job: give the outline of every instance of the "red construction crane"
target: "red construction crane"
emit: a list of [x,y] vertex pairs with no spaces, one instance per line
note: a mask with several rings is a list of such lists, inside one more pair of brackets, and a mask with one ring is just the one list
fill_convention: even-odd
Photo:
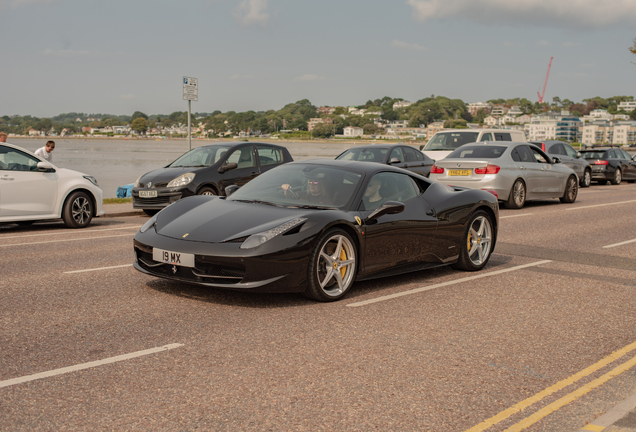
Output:
[[543,92],[541,93],[537,92],[538,96],[538,101],[539,103],[543,103],[545,92],[547,85],[553,57],[551,57],[548,68],[545,81],[543,88]]

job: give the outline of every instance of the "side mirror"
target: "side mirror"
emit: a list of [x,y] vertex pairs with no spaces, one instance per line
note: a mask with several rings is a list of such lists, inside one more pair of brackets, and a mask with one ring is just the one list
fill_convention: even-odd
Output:
[[581,152],[577,152],[577,158],[581,158],[582,156]]
[[401,163],[401,162],[398,157],[394,157],[389,160],[389,164],[394,164]]
[[557,157],[553,157],[552,159],[553,163],[557,164],[560,163],[561,163],[561,159]]
[[219,173],[223,173],[230,170],[238,168],[236,163],[232,163],[226,164],[228,163],[221,165],[218,170]]
[[43,162],[37,162],[37,167],[40,172],[55,172],[55,170],[52,165],[48,162],[41,161]]
[[230,185],[225,188],[225,193],[226,197],[228,197],[238,190],[241,187],[237,185]]
[[395,214],[403,212],[406,206],[403,203],[395,201],[386,201],[384,204],[375,210],[366,218],[365,222],[369,222],[375,220],[384,215],[389,214]]

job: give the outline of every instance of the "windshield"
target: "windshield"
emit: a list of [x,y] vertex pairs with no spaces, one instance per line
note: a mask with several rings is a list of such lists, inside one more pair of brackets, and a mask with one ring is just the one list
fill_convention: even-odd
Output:
[[429,141],[424,149],[425,151],[430,150],[454,150],[464,144],[476,142],[479,132],[471,132],[468,131],[464,132],[444,132],[438,133]]
[[364,161],[379,162],[383,162],[388,151],[388,148],[351,148],[340,155],[335,159],[341,160]]
[[171,167],[203,167],[212,165],[220,160],[230,148],[230,146],[213,146],[211,147],[200,147],[192,150],[182,155],[168,166]]
[[582,155],[584,159],[602,159],[606,158],[606,152],[604,151],[585,151],[587,152],[582,152]]
[[498,158],[506,151],[507,147],[503,146],[492,146],[488,145],[472,146],[468,145],[460,148],[451,153],[447,158],[448,159],[456,158],[479,159],[491,159]]
[[362,174],[358,172],[345,169],[313,164],[286,164],[270,170],[258,177],[257,181],[251,181],[231,195],[227,200],[234,201],[258,202],[286,207],[329,208],[347,208],[361,182]]

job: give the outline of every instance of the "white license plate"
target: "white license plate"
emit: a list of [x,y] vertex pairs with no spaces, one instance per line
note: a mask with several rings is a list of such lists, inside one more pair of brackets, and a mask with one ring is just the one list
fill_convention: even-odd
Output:
[[156,248],[153,248],[153,260],[156,261],[179,266],[185,267],[189,267],[194,268],[195,258],[194,254],[190,254],[178,252],[169,251]]
[[157,197],[157,191],[155,190],[151,190],[153,191],[139,191],[139,197],[144,198],[153,198]]

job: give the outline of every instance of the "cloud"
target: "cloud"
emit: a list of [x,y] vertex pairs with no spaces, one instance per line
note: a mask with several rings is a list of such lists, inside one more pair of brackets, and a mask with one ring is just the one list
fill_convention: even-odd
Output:
[[537,46],[549,46],[551,45],[550,42],[543,40],[541,40],[537,42]]
[[270,16],[267,10],[267,0],[242,0],[233,13],[234,18],[241,24],[245,26],[250,26],[255,24],[265,28],[269,21]]
[[124,95],[120,95],[119,98],[127,100],[136,99],[136,96],[131,94],[126,94]]
[[65,49],[59,50],[45,49],[43,52],[45,55],[63,58],[71,58],[96,55],[100,53],[99,51],[79,50],[75,50]]
[[294,81],[298,82],[302,82],[319,81],[323,80],[326,78],[313,74],[305,74],[303,75],[295,78]]
[[583,29],[607,27],[622,23],[630,25],[636,20],[636,8],[633,0],[614,0],[610,2],[600,2],[596,0],[526,0],[522,2],[505,0],[407,0],[407,4],[412,8],[414,18],[420,22],[436,19],[448,19],[457,18],[482,24],[524,25],[544,27],[569,27]]
[[414,51],[428,51],[428,48],[417,44],[408,43],[403,41],[395,40],[395,39],[391,42],[391,46],[401,49],[405,50]]

